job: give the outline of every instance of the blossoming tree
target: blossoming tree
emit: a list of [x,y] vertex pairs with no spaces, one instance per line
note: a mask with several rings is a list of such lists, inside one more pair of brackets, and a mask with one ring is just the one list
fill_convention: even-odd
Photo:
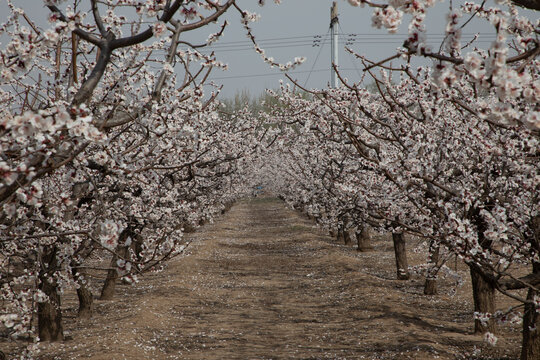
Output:
[[[445,40],[438,51],[427,46],[426,19],[435,1],[392,1],[388,2],[350,1],[352,5],[368,5],[374,8],[373,25],[395,32],[406,14],[410,17],[409,34],[395,56],[377,62],[349,49],[364,65],[364,70],[375,82],[379,93],[371,94],[358,83],[350,83],[341,77],[342,88],[310,91],[313,100],[307,100],[290,91],[282,90],[281,99],[288,105],[279,117],[292,126],[287,133],[300,139],[288,143],[294,148],[284,150],[286,173],[294,187],[280,187],[291,201],[337,228],[346,226],[347,218],[356,217],[355,221],[367,221],[392,231],[396,241],[404,231],[426,238],[430,262],[423,267],[432,280],[445,257],[455,254],[470,267],[475,308],[475,331],[486,334],[487,341],[494,342],[494,320],[513,321],[520,310],[523,323],[522,359],[534,359],[540,355],[538,284],[539,278],[539,173],[538,157],[540,124],[538,106],[540,99],[538,23],[523,16],[512,2],[502,2],[502,8],[469,2],[449,10]],[[461,32],[473,17],[486,20],[493,26],[496,39],[487,50],[478,48],[474,41],[462,45]],[[497,291],[518,301],[516,308],[501,312],[496,310],[495,295]],[[433,66],[413,69],[410,61],[414,56],[433,60]],[[400,81],[396,86],[390,79],[397,71]],[[402,59],[401,65],[389,65],[389,60]],[[527,289],[528,295],[520,296],[517,289]]]
[[[2,300],[6,306],[0,315],[1,322],[13,337],[32,336],[35,316],[39,340],[59,340],[64,337],[60,307],[62,291],[70,287],[78,288],[81,315],[91,315],[92,295],[88,289],[88,256],[109,259],[108,274],[100,297],[111,298],[117,278],[133,282],[140,273],[161,267],[161,263],[184,250],[183,232],[213,218],[245,188],[237,177],[253,150],[252,127],[247,121],[222,121],[213,102],[217,92],[205,96],[201,88],[213,68],[225,67],[212,56],[205,55],[180,38],[181,34],[199,29],[216,20],[234,4],[233,0],[223,2],[159,1],[143,2],[88,1],[85,9],[79,2],[45,1],[51,26],[44,30],[9,0],[10,13],[0,30],[9,41],[1,51],[1,109],[0,212],[0,279]],[[224,21],[220,31],[209,36],[207,43],[217,40],[226,26]],[[183,73],[183,78],[177,79],[177,73]]]

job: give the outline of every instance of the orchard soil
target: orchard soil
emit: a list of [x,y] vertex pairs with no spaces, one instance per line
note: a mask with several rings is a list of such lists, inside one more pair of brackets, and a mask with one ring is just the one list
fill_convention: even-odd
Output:
[[[392,243],[387,236],[373,234],[374,251],[362,253],[349,246],[338,244],[302,215],[287,208],[280,200],[267,196],[239,202],[215,223],[204,226],[192,235],[193,239],[185,254],[169,262],[163,271],[145,275],[136,286],[119,285],[114,301],[96,301],[95,317],[85,320],[76,318],[76,297],[74,293],[65,294],[63,303],[67,341],[41,345],[40,359],[513,359],[519,356],[521,328],[501,328],[495,348],[485,344],[481,336],[472,334],[472,297],[467,269],[463,265],[451,263],[463,277],[464,285],[456,287],[455,279],[440,279],[438,296],[423,296],[423,279],[415,277],[407,281],[396,280]],[[0,338],[0,348],[12,359],[24,343],[9,343]],[[425,259],[413,250],[420,242],[409,239],[409,264],[421,264]],[[498,308],[506,308],[511,304],[500,296]],[[98,294],[99,281],[94,281],[94,294]]]

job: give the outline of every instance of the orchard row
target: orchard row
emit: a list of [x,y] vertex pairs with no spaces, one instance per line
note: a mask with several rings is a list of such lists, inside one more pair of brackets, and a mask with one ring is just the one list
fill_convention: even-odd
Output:
[[[315,90],[305,89],[290,76],[291,85],[283,85],[280,92],[273,94],[282,104],[264,118],[274,133],[262,172],[276,191],[291,205],[305,212],[345,243],[356,237],[360,251],[370,250],[367,227],[391,232],[396,254],[397,278],[407,280],[412,270],[426,277],[425,294],[435,294],[438,273],[453,274],[445,263],[451,258],[459,258],[469,267],[473,288],[475,332],[484,334],[487,342],[496,343],[496,323],[523,322],[522,360],[540,358],[540,64],[539,19],[527,20],[511,3],[501,7],[470,3],[450,9],[444,29],[446,36],[438,52],[426,45],[426,23],[434,1],[389,1],[387,8],[365,1],[348,1],[354,5],[368,5],[374,7],[373,24],[394,31],[407,15],[409,20],[409,36],[395,55],[384,61],[374,62],[350,50],[364,68],[365,82],[351,82],[340,76],[341,85],[338,89]],[[471,18],[488,21],[493,27],[497,39],[486,49],[479,49],[475,43],[462,44],[461,33]],[[426,264],[412,268],[407,265],[405,233],[424,239]],[[512,298],[517,305],[509,309],[498,309],[495,302],[496,292]],[[413,58],[432,59],[434,66],[412,68]],[[364,85],[370,81],[374,84],[369,92]]]
[[[69,289],[77,289],[80,316],[91,316],[93,297],[88,285],[95,275],[105,280],[99,297],[110,300],[117,280],[134,283],[146,271],[155,271],[190,245],[183,235],[219,215],[234,201],[262,183],[346,241],[356,236],[361,250],[368,250],[367,226],[394,234],[398,278],[407,278],[412,270],[426,275],[426,293],[435,293],[437,273],[448,270],[444,261],[456,255],[470,268],[475,302],[476,331],[485,333],[487,341],[494,342],[495,321],[523,321],[522,359],[540,358],[540,143],[539,23],[522,15],[515,4],[537,9],[535,1],[472,2],[450,7],[444,30],[447,35],[438,50],[428,47],[426,26],[435,2],[431,0],[349,1],[350,5],[373,7],[373,25],[394,32],[407,18],[409,34],[395,56],[377,63],[349,49],[364,68],[365,78],[353,83],[341,77],[339,89],[307,90],[293,80],[272,95],[274,108],[254,115],[246,109],[225,114],[216,99],[221,87],[206,95],[202,89],[212,69],[227,67],[214,56],[201,53],[198,49],[219,40],[228,25],[226,21],[201,44],[191,44],[182,37],[188,31],[206,31],[228,11],[237,12],[251,42],[264,61],[285,71],[305,61],[302,57],[285,64],[278,63],[258,45],[251,25],[259,16],[241,9],[234,1],[131,0],[45,1],[49,22],[45,26],[8,0],[9,13],[0,25],[0,223],[0,325],[8,337],[55,341],[63,338],[61,295]],[[484,50],[474,42],[462,43],[461,34],[472,18],[490,23],[497,39]],[[406,261],[404,233],[426,239],[426,265],[410,269]],[[495,292],[514,298],[519,305],[506,311],[496,311]],[[411,67],[415,58],[430,59],[434,66]],[[33,357],[38,346],[34,342],[21,357]],[[364,88],[369,78],[375,83],[371,92]]]

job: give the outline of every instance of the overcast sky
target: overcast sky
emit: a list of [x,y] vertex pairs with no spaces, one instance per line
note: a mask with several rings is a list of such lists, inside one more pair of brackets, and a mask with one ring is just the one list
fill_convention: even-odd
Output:
[[[330,80],[330,40],[329,33],[331,0],[282,0],[281,5],[276,5],[273,0],[267,0],[265,6],[260,7],[257,0],[237,0],[241,8],[261,14],[260,22],[252,24],[255,36],[268,55],[283,63],[290,61],[299,56],[305,56],[307,60],[303,65],[291,71],[291,75],[310,88],[326,87]],[[221,94],[225,97],[233,97],[235,93],[246,89],[254,96],[263,93],[265,88],[277,88],[283,75],[279,70],[270,68],[253,49],[240,22],[240,15],[232,8],[220,21],[227,19],[230,24],[221,40],[210,49],[204,51],[214,50],[220,60],[230,65],[228,71],[214,70],[211,79],[225,86]],[[352,81],[359,81],[362,65],[343,49],[346,43],[357,52],[374,60],[380,60],[395,53],[395,49],[402,44],[407,31],[405,23],[394,36],[381,29],[371,28],[371,9],[350,6],[346,0],[338,0],[340,42],[339,65],[343,75]],[[445,17],[450,2],[446,1],[433,10],[428,22],[428,43],[438,48],[442,38],[446,23]],[[493,31],[485,22],[473,21],[464,30],[464,39],[470,39],[475,32],[480,32],[479,46],[487,47],[493,38]],[[44,23],[48,14],[41,0],[14,0],[15,4],[25,9],[32,19],[42,19],[36,23]],[[201,29],[198,35],[189,34],[188,40],[205,40],[210,32],[216,32],[220,25],[215,24],[211,29]],[[0,0],[0,18],[6,15],[6,0]]]
[[[259,22],[252,24],[255,35],[268,55],[281,62],[286,62],[302,55],[308,59],[303,65],[291,71],[291,75],[310,88],[326,87],[330,80],[330,40],[329,33],[331,0],[283,0],[279,6],[271,0],[267,0],[265,6],[260,7],[257,0],[239,0],[238,2],[243,8],[262,14]],[[229,64],[229,72],[216,71],[211,78],[224,84],[223,94],[229,97],[246,88],[254,95],[262,93],[265,88],[275,88],[279,86],[279,79],[284,77],[278,69],[270,69],[253,50],[240,23],[237,12],[232,12],[227,16],[230,26],[222,40],[215,45],[215,50],[221,60]],[[407,29],[406,24],[399,29],[398,34],[389,34],[385,30],[372,28],[371,23],[372,10],[368,8],[352,7],[344,0],[338,0],[340,41],[339,46],[339,65],[345,77],[352,81],[360,81],[362,65],[343,49],[346,43],[357,52],[374,60],[380,60],[392,55],[403,42]],[[437,16],[430,19],[428,26],[432,31],[428,39],[429,43],[438,48],[445,28],[445,18],[448,8],[448,2],[438,6],[434,12]],[[490,28],[477,23],[469,25],[465,32],[467,38],[471,38],[473,32],[482,32],[480,39],[482,45],[487,47],[493,38],[493,33]]]

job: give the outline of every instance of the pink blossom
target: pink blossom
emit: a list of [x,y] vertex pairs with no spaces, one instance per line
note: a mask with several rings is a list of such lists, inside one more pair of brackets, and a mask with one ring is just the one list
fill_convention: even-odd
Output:
[[166,29],[166,26],[162,21],[155,23],[153,27],[153,31],[155,36],[158,37],[162,36]]

